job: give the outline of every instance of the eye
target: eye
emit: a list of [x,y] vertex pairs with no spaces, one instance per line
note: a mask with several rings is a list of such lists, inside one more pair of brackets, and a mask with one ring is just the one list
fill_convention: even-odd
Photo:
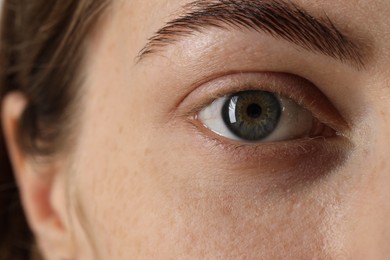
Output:
[[335,135],[336,131],[321,122],[313,116],[313,114],[290,98],[283,97],[267,91],[262,91],[252,90],[235,93],[231,95],[218,98],[199,112],[197,118],[205,127],[217,134],[226,138],[239,141],[254,142],[272,142],[283,141],[307,137],[330,136]]

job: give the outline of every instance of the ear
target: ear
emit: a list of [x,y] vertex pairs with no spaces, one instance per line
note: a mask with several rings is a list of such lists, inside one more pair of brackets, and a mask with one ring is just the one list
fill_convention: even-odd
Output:
[[60,168],[55,162],[49,163],[41,163],[34,162],[33,157],[25,153],[19,145],[18,138],[18,128],[19,122],[27,104],[27,99],[20,92],[12,92],[4,98],[2,106],[2,121],[7,145],[14,171],[21,195],[22,201],[27,217],[29,223],[34,233],[40,248],[44,255],[49,259],[69,259],[74,258],[74,247],[69,224],[69,215],[67,211],[66,180],[60,170]]

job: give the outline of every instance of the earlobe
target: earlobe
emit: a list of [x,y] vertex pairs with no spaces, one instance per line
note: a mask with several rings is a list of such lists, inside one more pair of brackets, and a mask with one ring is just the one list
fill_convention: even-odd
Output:
[[18,140],[18,127],[20,119],[27,104],[27,100],[24,95],[19,92],[14,92],[9,94],[4,98],[2,106],[2,123],[9,154],[12,162],[14,172],[22,198],[22,203],[26,213],[28,221],[36,237],[38,243],[45,255],[50,259],[70,259],[74,257],[74,248],[70,230],[66,204],[65,180],[61,174],[60,169],[55,162],[45,163],[37,163],[33,161],[33,156],[26,154],[20,146]]

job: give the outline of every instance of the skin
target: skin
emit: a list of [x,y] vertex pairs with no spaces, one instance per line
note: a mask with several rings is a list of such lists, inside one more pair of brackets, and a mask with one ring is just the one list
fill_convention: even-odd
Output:
[[[16,124],[25,104],[23,96],[14,92],[4,101],[4,124],[10,149],[28,216],[46,259],[70,258],[87,259],[359,259],[386,259],[389,254],[390,225],[389,220],[390,148],[390,72],[390,3],[386,0],[352,1],[293,1],[315,15],[326,13],[339,28],[358,34],[370,47],[365,69],[361,70],[326,56],[308,52],[285,41],[251,31],[209,29],[184,39],[136,63],[136,57],[147,41],[187,1],[169,0],[114,1],[90,38],[85,71],[86,78],[78,120],[76,145],[71,151],[54,162],[38,166],[17,147],[14,135]],[[308,80],[321,90],[349,126],[344,136],[332,141],[321,139],[299,143],[286,141],[232,148],[235,142],[217,136],[193,119],[193,107],[205,107],[211,102],[202,89],[207,78],[230,77],[230,71],[255,72],[261,78],[264,72],[289,73]]]

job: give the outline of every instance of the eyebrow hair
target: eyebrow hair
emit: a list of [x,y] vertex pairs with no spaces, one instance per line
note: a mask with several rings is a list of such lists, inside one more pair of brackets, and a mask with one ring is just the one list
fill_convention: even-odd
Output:
[[145,47],[141,50],[138,56],[138,61],[153,53],[157,52],[167,45],[173,44],[183,37],[187,37],[211,27],[223,29],[240,29],[244,28],[265,33],[274,37],[284,39],[305,49],[312,52],[322,54],[333,58],[345,63],[351,63],[360,69],[364,67],[364,62],[365,58],[363,50],[365,49],[361,44],[359,46],[336,28],[336,27],[326,14],[320,18],[316,18],[303,9],[290,1],[276,0],[197,0],[184,6],[184,13],[177,18],[169,22],[155,33],[149,40]]

